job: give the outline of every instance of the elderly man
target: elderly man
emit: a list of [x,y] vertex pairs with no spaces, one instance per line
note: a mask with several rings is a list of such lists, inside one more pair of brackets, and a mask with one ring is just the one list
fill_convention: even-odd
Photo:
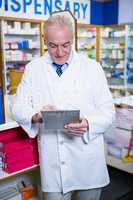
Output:
[[[15,101],[12,110],[14,115],[14,119],[20,124],[30,137],[38,136],[38,144],[40,160],[40,165],[42,189],[45,193],[45,200],[70,200],[73,192],[77,190],[77,200],[99,200],[100,198],[101,188],[105,186],[109,183],[109,178],[104,153],[104,145],[103,134],[113,122],[114,118],[114,110],[112,98],[108,88],[104,73],[100,64],[93,60],[88,59],[82,54],[77,53],[72,49],[73,37],[73,30],[72,25],[68,17],[61,14],[57,14],[49,17],[45,26],[45,42],[49,51],[43,56],[30,62],[26,67],[22,80],[18,88]],[[80,110],[80,120],[74,123],[74,122],[64,125],[65,131],[61,131],[51,130],[51,132],[46,132],[41,111],[52,111],[55,110]]]

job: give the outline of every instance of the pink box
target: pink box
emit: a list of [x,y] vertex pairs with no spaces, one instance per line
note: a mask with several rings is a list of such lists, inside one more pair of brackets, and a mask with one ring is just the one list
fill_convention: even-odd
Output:
[[8,164],[9,163],[5,163],[4,170],[5,171],[8,173],[16,172],[16,171],[24,169],[31,166],[35,164],[34,161],[34,159],[25,159],[27,160],[23,160],[22,162],[15,162]]
[[8,130],[4,130],[0,132],[0,142],[7,142],[5,143],[12,141],[13,140],[24,139],[29,138],[27,134],[22,130],[23,129],[19,127],[17,128],[10,129]]
[[133,128],[133,109],[127,108],[116,108],[116,127],[120,128],[129,129],[127,130],[132,130]]
[[[30,166],[36,164],[38,164],[39,159],[38,157],[38,153],[36,149],[36,151],[31,147],[24,149],[21,151],[16,152],[12,153],[10,153],[6,155],[5,156],[3,160],[4,161],[4,165],[3,170],[9,173],[14,172],[18,170],[26,168],[28,164],[28,166]],[[16,166],[19,167],[19,169],[17,168],[16,167]],[[21,168],[22,166],[25,168]]]
[[0,138],[0,152],[2,153],[3,159],[4,168],[3,168],[6,172],[11,173],[39,163],[38,149],[37,146],[37,139],[35,138],[29,138],[27,134],[24,132],[22,128],[19,127],[17,128],[1,131]]
[[13,142],[3,144],[3,148],[1,150],[2,152],[7,154],[13,152],[19,151],[23,149],[27,148],[31,146],[27,140],[23,140],[25,141],[21,140],[19,141],[14,141],[16,142],[11,141]]
[[11,163],[9,162],[17,161],[15,162],[20,161],[28,157],[32,157],[34,155],[33,152],[33,148],[32,150],[29,146],[29,148],[26,148],[19,151],[6,154],[3,156],[3,161],[6,162]]

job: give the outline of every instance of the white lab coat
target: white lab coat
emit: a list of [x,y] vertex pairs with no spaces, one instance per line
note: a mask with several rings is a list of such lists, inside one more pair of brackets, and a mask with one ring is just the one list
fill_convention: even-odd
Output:
[[[72,59],[68,67],[61,77],[59,77],[51,66],[51,60],[48,53],[41,57],[29,63],[26,68],[22,81],[18,88],[17,94],[12,109],[15,120],[23,127],[30,137],[35,137],[38,133],[38,139],[40,159],[41,178],[42,184],[42,190],[48,192],[58,192],[62,191],[65,193],[69,191],[103,187],[109,183],[109,178],[104,155],[104,147],[103,134],[108,127],[110,126],[114,119],[114,110],[112,98],[107,86],[107,83],[101,66],[96,62],[74,52],[73,53]],[[48,134],[45,130],[43,124],[39,125],[40,124],[32,125],[31,122],[31,117],[45,105],[52,105],[57,107],[57,109],[80,109],[80,116],[88,119],[89,125],[89,132],[86,132],[83,137],[69,136],[62,132],[54,131]]]

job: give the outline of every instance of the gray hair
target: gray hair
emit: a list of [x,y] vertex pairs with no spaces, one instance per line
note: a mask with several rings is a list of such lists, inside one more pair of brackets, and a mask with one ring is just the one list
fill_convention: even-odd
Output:
[[55,13],[49,17],[45,24],[44,30],[44,34],[46,38],[47,36],[47,31],[49,26],[57,25],[60,26],[66,26],[68,29],[72,34],[72,37],[74,33],[73,26],[72,22],[69,16],[62,14],[64,13],[60,14],[57,14]]

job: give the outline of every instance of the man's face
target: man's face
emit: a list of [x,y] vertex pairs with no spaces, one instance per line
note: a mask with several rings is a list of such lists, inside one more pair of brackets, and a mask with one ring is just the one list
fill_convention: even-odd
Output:
[[72,38],[72,34],[68,29],[66,26],[50,26],[47,31],[46,46],[47,44],[48,51],[53,61],[54,62],[58,64],[62,64],[66,63],[69,57],[71,50]]

